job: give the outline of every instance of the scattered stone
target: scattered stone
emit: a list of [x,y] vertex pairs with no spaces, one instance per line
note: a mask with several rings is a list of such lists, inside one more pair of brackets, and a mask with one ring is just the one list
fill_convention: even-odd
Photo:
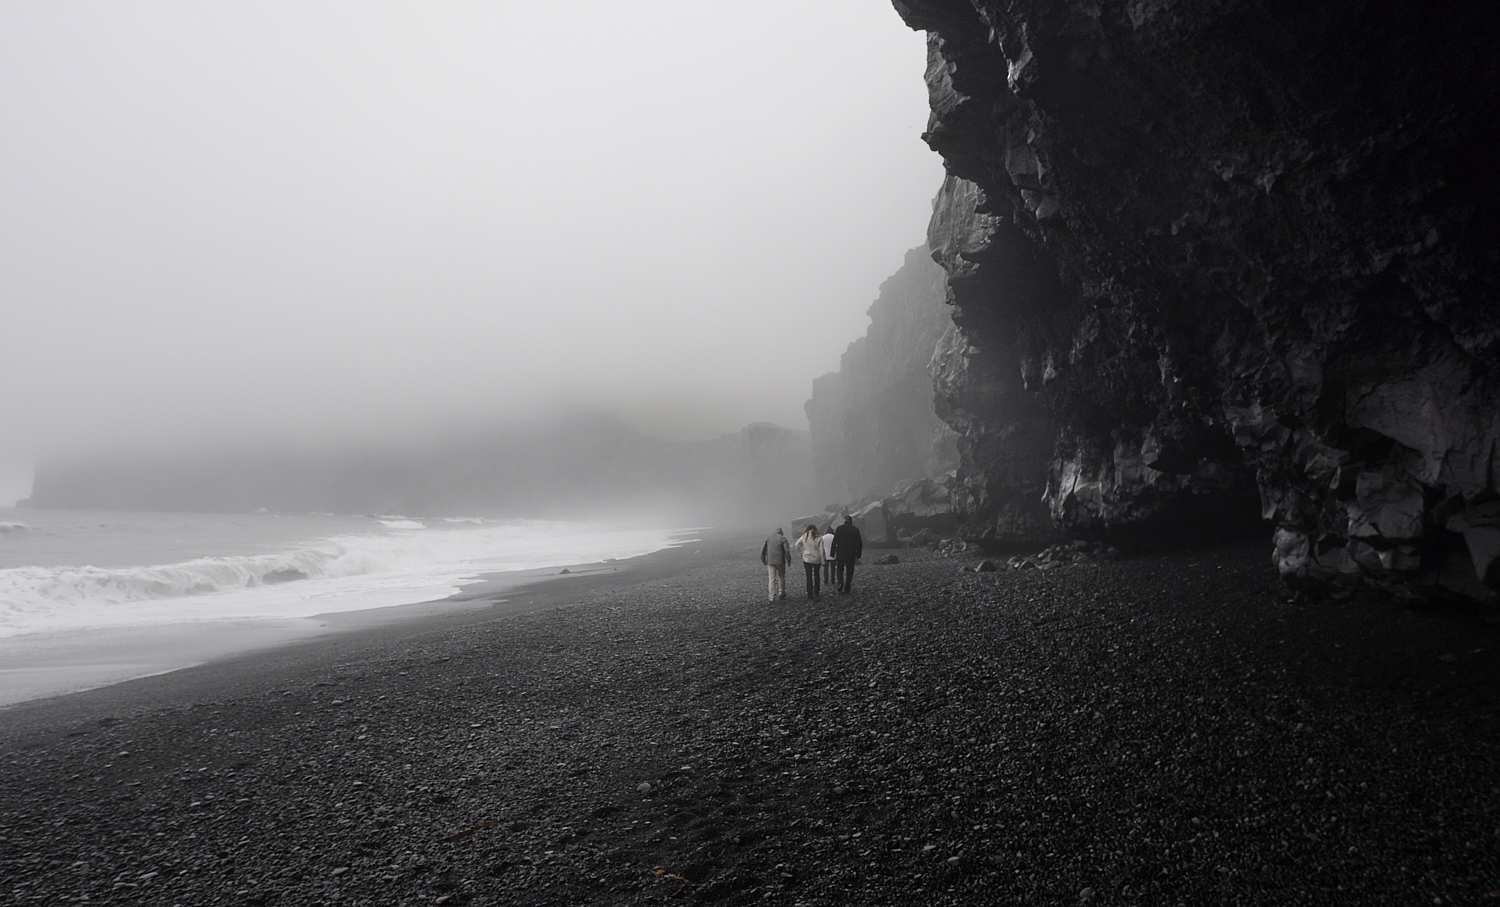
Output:
[[1056,544],[1033,556],[1014,556],[1008,559],[1007,564],[1010,569],[1022,569],[1029,568],[1052,569],[1056,567],[1116,560],[1121,552],[1114,546],[1082,540],[1074,540],[1069,542]]
[[905,543],[910,547],[931,547],[935,546],[939,543],[939,539],[938,535],[928,528],[923,528],[914,534],[904,539]]
[[873,564],[882,566],[899,564],[900,560],[898,556],[894,554],[886,554],[874,560]]
[[[952,574],[979,561],[906,550],[900,570],[874,571],[861,588],[858,608],[836,617],[767,613],[743,607],[743,556],[576,600],[576,607],[463,625],[422,625],[336,665],[350,709],[316,712],[248,685],[132,717],[129,766],[156,766],[134,778],[87,769],[128,741],[65,736],[76,720],[33,731],[0,721],[0,871],[17,903],[60,903],[80,895],[157,903],[334,904],[480,904],[601,906],[662,900],[886,905],[1074,902],[1077,907],[1150,902],[1153,879],[1183,903],[1260,903],[1290,860],[1328,886],[1483,895],[1500,877],[1500,852],[1466,845],[1494,840],[1497,778],[1493,740],[1471,730],[1500,666],[1494,632],[1369,602],[1356,609],[1284,606],[1262,545],[1192,557],[1168,557],[966,580]],[[1349,680],[1354,658],[1327,659],[1334,640],[1355,652],[1407,652],[1398,682],[1375,696]],[[1058,876],[1055,859],[1084,834],[1098,846],[1087,870]],[[451,651],[449,669],[418,668],[423,696],[397,670],[432,662]],[[352,745],[362,733],[400,746]]]
[[969,551],[972,546],[967,542],[960,539],[948,538],[942,538],[936,543],[934,550],[939,554],[945,557],[959,556]]
[[986,559],[980,562],[975,568],[976,572],[984,573],[997,572],[997,567],[994,561]]

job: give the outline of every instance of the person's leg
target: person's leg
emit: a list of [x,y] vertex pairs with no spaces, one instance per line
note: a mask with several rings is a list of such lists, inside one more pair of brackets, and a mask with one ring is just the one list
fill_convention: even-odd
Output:
[[845,565],[843,560],[836,560],[835,567],[836,590],[840,593],[844,592],[844,567]]
[[767,565],[768,575],[768,599],[774,601],[777,595],[776,582],[776,567],[773,565]]
[[810,570],[812,582],[812,596],[815,600],[821,596],[821,576],[823,564],[812,564]]
[[850,560],[845,563],[846,571],[844,582],[844,591],[848,593],[852,592],[852,583],[855,570],[856,561]]
[[776,566],[777,599],[784,599],[787,597],[786,586],[786,563]]

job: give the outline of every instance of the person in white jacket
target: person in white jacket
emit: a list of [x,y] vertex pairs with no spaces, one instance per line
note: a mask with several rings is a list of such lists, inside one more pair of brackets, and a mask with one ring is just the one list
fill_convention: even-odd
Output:
[[824,557],[823,572],[823,584],[834,584],[834,560],[832,552],[832,545],[834,537],[832,523],[830,523],[821,537]]
[[802,535],[798,537],[795,546],[803,561],[806,579],[807,596],[810,601],[820,598],[821,586],[820,580],[824,559],[822,538],[814,524],[809,524]]

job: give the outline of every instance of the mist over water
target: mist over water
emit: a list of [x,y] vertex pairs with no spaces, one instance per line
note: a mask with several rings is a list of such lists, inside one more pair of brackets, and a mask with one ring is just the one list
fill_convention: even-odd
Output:
[[26,507],[147,511],[326,513],[391,513],[422,517],[476,514],[492,518],[597,519],[652,525],[733,525],[780,518],[816,507],[808,434],[762,423],[709,440],[666,442],[604,415],[557,415],[539,419],[508,421],[404,442],[328,447],[220,446],[178,453],[122,452],[48,460],[39,468]]

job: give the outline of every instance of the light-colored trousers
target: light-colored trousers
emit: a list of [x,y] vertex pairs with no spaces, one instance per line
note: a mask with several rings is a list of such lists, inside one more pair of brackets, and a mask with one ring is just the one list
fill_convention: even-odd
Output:
[[776,600],[786,594],[786,567],[784,563],[780,565],[767,565],[768,575],[768,594],[770,600]]

